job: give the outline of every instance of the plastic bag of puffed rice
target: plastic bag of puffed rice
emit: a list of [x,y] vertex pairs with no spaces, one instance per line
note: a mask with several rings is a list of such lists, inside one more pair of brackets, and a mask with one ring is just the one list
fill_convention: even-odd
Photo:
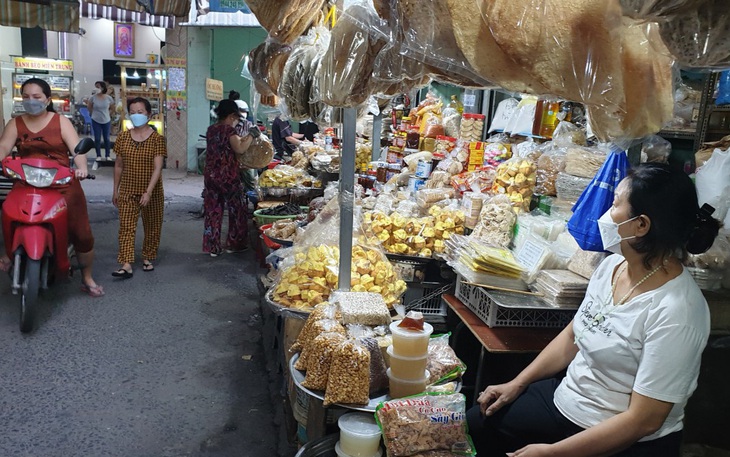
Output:
[[458,394],[431,394],[421,395],[383,402],[376,408],[376,419],[381,429],[389,456],[402,457],[421,455],[435,451],[445,451],[461,456],[472,456],[476,454],[472,441],[467,432],[465,395]]

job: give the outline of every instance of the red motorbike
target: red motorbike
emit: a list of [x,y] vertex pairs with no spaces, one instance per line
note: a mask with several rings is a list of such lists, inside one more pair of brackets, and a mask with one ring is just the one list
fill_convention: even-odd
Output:
[[[73,254],[73,247],[68,243],[67,222],[69,216],[65,199],[60,191],[68,186],[74,178],[74,171],[69,167],[60,166],[57,161],[38,158],[20,158],[14,153],[2,161],[3,173],[15,182],[3,206],[2,224],[6,251],[13,263],[11,271],[13,295],[20,295],[20,330],[25,333],[33,330],[37,309],[40,289],[47,289],[54,279],[66,278],[72,274],[70,258]],[[79,143],[74,150],[74,154],[84,154],[94,146],[93,140],[86,138]],[[89,174],[88,179],[96,178]]]

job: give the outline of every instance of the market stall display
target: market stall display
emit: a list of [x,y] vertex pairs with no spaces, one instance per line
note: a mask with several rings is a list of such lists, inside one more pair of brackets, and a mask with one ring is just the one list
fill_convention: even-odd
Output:
[[[580,250],[564,226],[579,198],[614,149],[626,149],[634,140],[656,132],[674,116],[672,62],[708,68],[726,65],[722,15],[712,13],[697,24],[693,9],[701,4],[714,12],[720,6],[713,0],[694,0],[690,2],[578,1],[541,0],[539,9],[532,0],[459,1],[437,0],[432,2],[359,0],[338,11],[338,19],[281,40],[255,50],[251,72],[259,92],[281,94],[283,108],[292,118],[346,122],[300,146],[288,168],[275,168],[261,176],[260,186],[272,198],[279,188],[312,187],[307,180],[340,173],[340,192],[324,194],[323,201],[339,202],[342,216],[330,216],[326,206],[313,221],[321,219],[304,242],[298,237],[293,249],[276,251],[278,279],[266,297],[279,310],[308,313],[348,288],[356,294],[343,302],[335,331],[320,324],[290,372],[297,384],[328,405],[343,404],[369,411],[390,397],[377,390],[383,379],[395,396],[424,392],[429,384],[458,377],[465,368],[442,337],[439,357],[432,357],[432,343],[426,338],[428,349],[403,354],[400,330],[386,330],[391,313],[410,286],[426,280],[420,259],[443,258],[458,275],[456,296],[489,326],[565,327],[584,297],[587,280],[605,255]],[[493,120],[488,136],[486,115],[465,111],[434,92],[388,106],[380,101],[423,83],[429,78],[469,87],[500,87],[528,94],[516,96]],[[470,452],[460,441],[446,445],[439,441],[449,434],[437,430],[428,448],[415,450],[384,431],[388,455],[413,455],[418,452]],[[383,138],[374,133],[370,143],[354,141],[354,113],[370,110],[390,118]],[[707,288],[720,287],[717,272],[728,269],[724,259],[692,259],[694,277]],[[285,240],[297,229],[283,222],[266,232],[275,239]],[[361,334],[348,328],[363,324],[376,327]],[[401,266],[414,261],[407,283]],[[340,228],[340,237],[330,237],[327,226]],[[709,42],[711,50],[696,47]],[[378,360],[390,363],[385,371]]]

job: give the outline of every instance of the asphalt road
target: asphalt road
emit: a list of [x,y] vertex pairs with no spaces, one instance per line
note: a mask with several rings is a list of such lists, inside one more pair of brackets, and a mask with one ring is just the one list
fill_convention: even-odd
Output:
[[[292,455],[278,425],[276,387],[267,374],[262,341],[262,322],[255,276],[259,273],[251,252],[212,258],[201,253],[202,221],[190,215],[201,207],[202,178],[165,170],[166,205],[161,248],[155,272],[143,272],[139,258],[131,280],[113,279],[110,274],[116,268],[117,214],[111,203],[111,167],[97,169],[98,180],[84,182],[96,244],[95,279],[104,286],[107,296],[95,299],[79,292],[80,276],[53,286],[42,298],[38,328],[28,336],[18,332],[17,297],[11,294],[9,277],[0,278],[0,457],[176,457],[180,456],[215,457]],[[141,223],[137,245],[141,249]]]

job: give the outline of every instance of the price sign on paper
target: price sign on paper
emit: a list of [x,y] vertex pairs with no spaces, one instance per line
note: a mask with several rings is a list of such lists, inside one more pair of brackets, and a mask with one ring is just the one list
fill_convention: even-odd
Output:
[[474,94],[464,94],[463,97],[463,105],[466,106],[470,106],[472,107],[476,105],[476,95]]
[[534,271],[538,266],[540,261],[543,257],[545,252],[548,247],[544,245],[535,242],[531,240],[527,240],[516,254],[515,258],[527,271]]

